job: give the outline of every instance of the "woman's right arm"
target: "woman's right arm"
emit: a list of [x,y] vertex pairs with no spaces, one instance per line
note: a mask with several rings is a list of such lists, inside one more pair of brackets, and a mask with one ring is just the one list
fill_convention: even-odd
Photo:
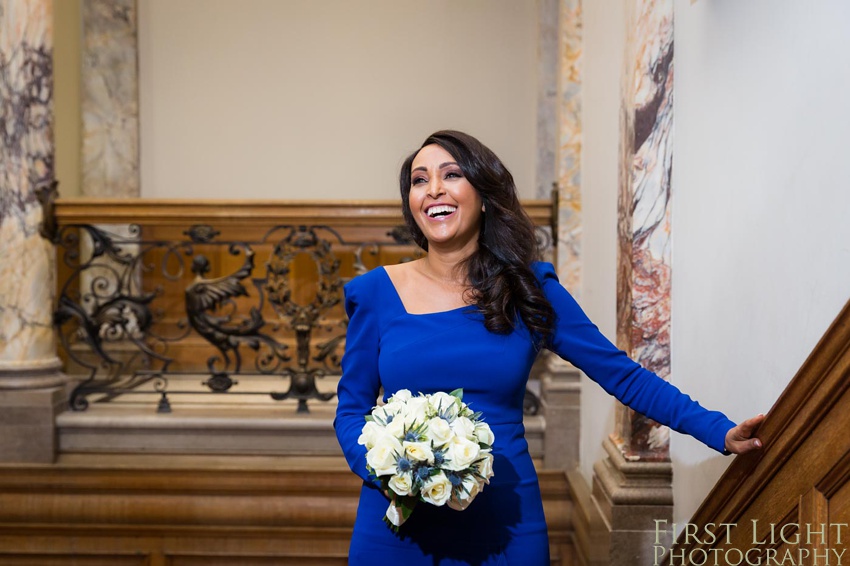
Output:
[[377,312],[367,289],[363,288],[363,278],[356,278],[345,286],[345,309],[349,319],[346,336],[345,352],[342,359],[342,375],[338,388],[338,403],[334,425],[338,440],[351,470],[367,482],[371,483],[366,466],[366,448],[357,442],[365,422],[364,416],[369,414],[376,403],[380,387],[380,380],[378,368],[379,336]]

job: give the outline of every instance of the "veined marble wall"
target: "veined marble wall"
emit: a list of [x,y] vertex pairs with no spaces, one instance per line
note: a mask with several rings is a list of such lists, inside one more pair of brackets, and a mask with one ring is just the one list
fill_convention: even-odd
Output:
[[0,0],[0,58],[5,63],[0,69],[0,114],[5,118],[0,147],[0,287],[0,375],[0,389],[10,384],[5,377],[23,371],[57,369],[61,364],[56,354],[52,315],[55,269],[53,245],[38,233],[43,213],[37,197],[37,189],[51,185],[54,177],[53,125],[52,0]]
[[558,106],[557,102],[559,70],[559,32],[560,0],[538,0],[538,67],[537,74],[538,86],[537,109],[537,130],[536,183],[535,198],[542,199],[550,198],[556,180],[556,148],[558,132]]
[[[629,7],[627,49],[621,94],[621,150],[618,207],[617,339],[619,347],[648,369],[668,380],[670,372],[671,223],[670,215],[673,121],[673,0],[633,0]],[[628,460],[669,460],[669,430],[622,405],[618,408],[615,441]]]
[[559,124],[557,172],[559,193],[558,244],[558,271],[562,283],[577,299],[580,295],[581,279],[581,238],[582,232],[581,179],[581,115],[582,15],[581,0],[561,0],[559,42],[558,126]]
[[82,195],[96,197],[138,197],[140,193],[139,166],[139,115],[138,92],[137,17],[136,0],[84,0],[82,8],[83,30],[82,86],[83,138]]

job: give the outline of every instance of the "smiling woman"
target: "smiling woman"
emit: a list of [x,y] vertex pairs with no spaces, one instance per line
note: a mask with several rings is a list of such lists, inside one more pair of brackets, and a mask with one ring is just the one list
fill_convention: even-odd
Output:
[[[548,348],[573,364],[629,406],[672,428],[692,435],[718,451],[743,452],[757,447],[751,433],[758,419],[737,426],[720,413],[706,409],[627,357],[604,337],[559,282],[552,265],[537,261],[533,226],[518,201],[512,175],[494,153],[470,135],[445,130],[431,135],[403,164],[400,176],[403,215],[416,243],[429,253],[420,260],[374,270],[352,280],[345,289],[349,320],[334,426],[350,468],[364,480],[350,550],[349,565],[373,564],[376,557],[405,561],[406,566],[471,564],[544,566],[549,564],[548,534],[536,472],[526,443],[522,409],[523,395],[531,367],[541,348]],[[464,402],[483,416],[492,431],[493,478],[479,476],[480,488],[489,483],[461,513],[445,505],[420,504],[395,533],[382,523],[389,495],[367,466],[366,449],[358,440],[381,387],[387,398],[404,389],[432,395],[462,389]],[[420,493],[431,477],[420,468],[416,475],[397,463],[411,459],[407,448],[399,448],[386,469],[398,468],[389,485],[409,485]],[[427,472],[452,459],[452,453],[431,439]],[[425,423],[405,422],[404,434],[421,430]],[[450,497],[463,499],[463,484],[457,482]],[[477,462],[464,471],[474,475]]]

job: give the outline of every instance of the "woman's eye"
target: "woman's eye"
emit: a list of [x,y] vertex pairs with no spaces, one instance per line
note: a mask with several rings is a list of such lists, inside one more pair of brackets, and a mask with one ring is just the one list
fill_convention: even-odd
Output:
[[420,184],[427,181],[423,178],[421,177],[417,177],[413,179],[412,178],[411,185],[415,185]]
[[459,172],[455,171],[451,171],[446,174],[446,178],[461,178],[462,176],[463,175]]

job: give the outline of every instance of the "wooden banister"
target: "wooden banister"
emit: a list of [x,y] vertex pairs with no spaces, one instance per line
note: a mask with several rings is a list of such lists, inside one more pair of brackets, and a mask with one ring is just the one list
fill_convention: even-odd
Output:
[[[217,226],[243,224],[247,221],[258,224],[326,224],[352,226],[382,226],[402,223],[400,200],[352,200],[348,201],[288,200],[218,200],[168,199],[117,199],[75,198],[71,199],[57,199],[55,203],[55,214],[59,225],[83,223],[96,224],[102,223],[152,225],[184,225],[202,222],[215,222]],[[534,223],[541,226],[550,226],[553,221],[553,202],[549,200],[523,200],[522,204]]]

